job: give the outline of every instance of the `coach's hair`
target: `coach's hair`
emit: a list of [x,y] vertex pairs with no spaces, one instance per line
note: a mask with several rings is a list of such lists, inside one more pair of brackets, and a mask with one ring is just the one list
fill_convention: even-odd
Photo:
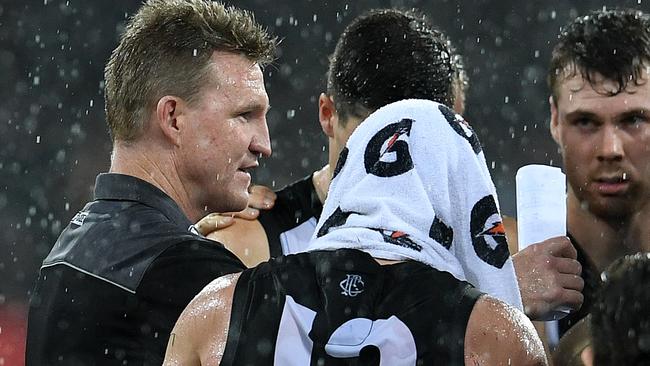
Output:
[[461,56],[454,56],[454,51],[448,39],[431,25],[424,16],[414,12],[394,9],[376,9],[359,16],[346,27],[337,44],[334,52],[330,59],[327,86],[328,94],[333,97],[336,109],[342,122],[351,116],[363,118],[373,111],[389,103],[408,98],[429,99],[452,106],[455,98],[454,91],[463,92],[466,84],[466,75],[463,70]]
[[603,280],[603,284],[598,293],[597,298],[592,308],[591,322],[594,359],[594,365],[650,365],[650,320],[647,315],[650,308],[650,253],[641,253],[623,257],[614,262],[601,276]]
[[596,74],[602,75],[606,79],[618,83],[618,89],[614,91],[601,91],[609,95],[615,95],[625,90],[630,82],[636,86],[646,83],[643,79],[644,71],[650,64],[650,16],[638,10],[628,9],[603,9],[591,12],[587,15],[575,19],[562,29],[558,37],[559,41],[553,50],[549,68],[548,81],[554,100],[558,97],[558,84],[565,78],[579,75],[587,81],[593,87],[597,81]]
[[223,51],[241,54],[262,66],[272,61],[277,43],[255,20],[251,13],[215,2],[199,0],[148,0],[129,21],[117,47],[112,53],[105,69],[106,84],[105,101],[108,127],[113,140],[133,141],[143,133],[144,125],[158,100],[165,95],[174,95],[194,104],[203,86],[209,82],[219,82],[209,77],[210,59],[214,51]]

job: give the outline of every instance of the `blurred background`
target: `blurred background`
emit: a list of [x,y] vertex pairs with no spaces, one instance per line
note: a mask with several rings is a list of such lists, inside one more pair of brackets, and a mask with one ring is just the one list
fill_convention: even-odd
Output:
[[[86,0],[0,0],[0,365],[22,364],[27,301],[41,262],[66,224],[91,196],[96,174],[108,170],[111,147],[104,118],[103,67],[128,18],[141,3],[133,0],[92,1]],[[510,0],[369,0],[349,1],[273,0],[225,1],[253,11],[260,22],[282,39],[277,62],[265,70],[268,93],[273,107],[268,117],[273,153],[254,174],[254,182],[279,189],[289,182],[309,174],[326,162],[326,140],[321,133],[317,117],[317,97],[323,89],[328,57],[345,25],[364,10],[380,7],[416,8],[428,15],[432,22],[449,36],[464,57],[470,80],[465,116],[480,136],[499,195],[503,213],[515,216],[514,174],[519,167],[528,163],[560,164],[557,150],[548,133],[548,92],[545,79],[550,52],[561,26],[571,19],[592,9],[618,6],[650,11],[650,0],[595,1],[591,0],[529,2]]]

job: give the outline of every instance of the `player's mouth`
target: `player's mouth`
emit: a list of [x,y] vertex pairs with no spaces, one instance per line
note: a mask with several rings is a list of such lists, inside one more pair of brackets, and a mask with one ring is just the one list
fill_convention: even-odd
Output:
[[629,177],[625,173],[607,176],[602,176],[595,180],[595,185],[598,192],[604,195],[619,195],[623,194],[628,190],[629,186]]

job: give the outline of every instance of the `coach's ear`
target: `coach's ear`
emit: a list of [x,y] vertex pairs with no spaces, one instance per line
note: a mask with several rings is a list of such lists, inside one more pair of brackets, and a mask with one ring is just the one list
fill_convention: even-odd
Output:
[[182,131],[181,130],[182,121],[185,117],[183,112],[184,108],[183,103],[180,99],[174,96],[163,96],[157,103],[154,115],[155,122],[163,136],[171,143],[174,145],[179,145],[181,140]]
[[334,136],[334,127],[338,122],[338,116],[335,107],[333,99],[329,96],[322,92],[319,97],[319,120],[323,131],[328,137],[333,138]]

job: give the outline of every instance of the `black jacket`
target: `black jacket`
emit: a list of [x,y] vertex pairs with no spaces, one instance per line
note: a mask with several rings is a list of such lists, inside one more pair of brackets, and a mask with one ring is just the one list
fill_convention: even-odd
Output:
[[30,304],[26,357],[27,365],[158,365],[162,363],[168,338],[178,316],[195,295],[212,280],[225,274],[242,271],[245,267],[235,256],[221,245],[198,235],[187,218],[172,199],[153,185],[134,177],[116,174],[100,174],[97,179],[95,190],[95,200],[89,203],[71,220],[44,261]]

